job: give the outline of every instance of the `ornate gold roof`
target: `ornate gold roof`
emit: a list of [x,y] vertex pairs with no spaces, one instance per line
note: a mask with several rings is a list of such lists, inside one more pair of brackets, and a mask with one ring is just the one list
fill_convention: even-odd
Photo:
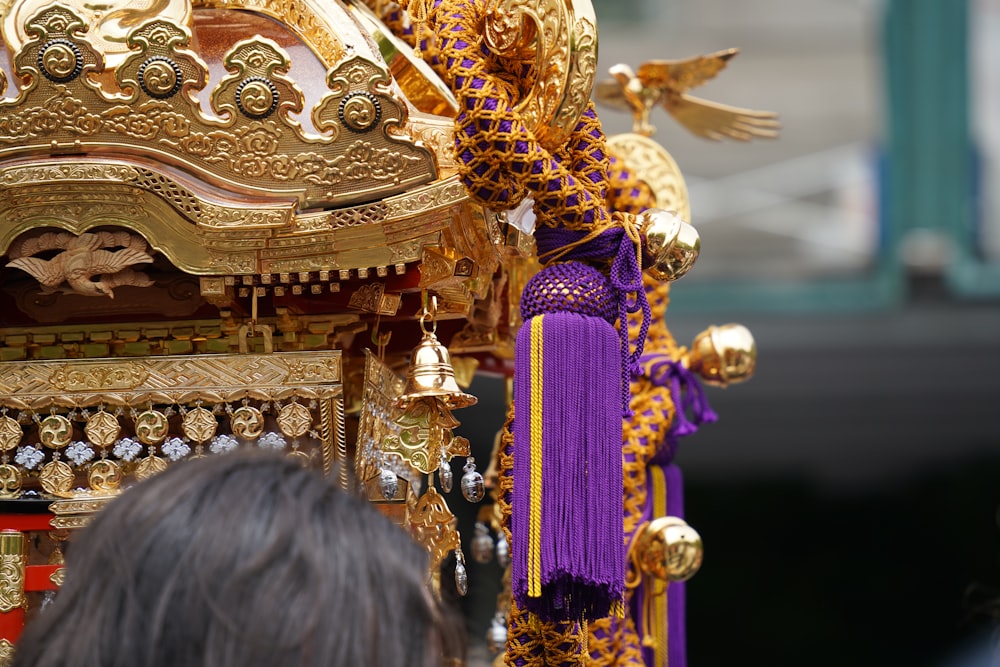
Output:
[[[340,2],[257,0],[192,3],[170,0],[124,3],[122,9],[86,3],[56,4],[29,0],[4,9],[0,77],[0,252],[8,252],[18,239],[57,230],[78,236],[93,230],[126,229],[138,235],[180,271],[201,277],[201,295],[221,303],[238,284],[270,291],[268,285],[294,282],[315,295],[338,281],[402,275],[424,259],[439,264],[411,287],[430,287],[437,278],[469,307],[475,295],[484,296],[504,239],[494,217],[471,203],[454,175],[450,119],[429,112],[449,110],[447,95],[414,60],[401,57],[390,37],[361,7],[349,9]],[[381,54],[392,54],[392,67],[416,99],[410,100]],[[454,268],[465,259],[472,269],[455,281]]]

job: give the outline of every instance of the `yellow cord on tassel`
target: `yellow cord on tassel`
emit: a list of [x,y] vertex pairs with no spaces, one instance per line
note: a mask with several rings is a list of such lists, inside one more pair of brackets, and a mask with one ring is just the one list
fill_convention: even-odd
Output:
[[[667,583],[656,578],[652,582],[652,590],[647,593],[647,623],[652,625],[652,637],[655,643],[654,650],[654,664],[660,667],[668,665],[668,606]],[[653,465],[650,469],[653,491],[652,495],[653,513],[654,518],[667,515],[667,492],[665,475],[662,467]],[[646,632],[650,632],[647,624]]]
[[541,574],[540,541],[542,518],[542,434],[543,422],[542,418],[543,358],[543,314],[532,319],[530,332],[531,338],[531,366],[530,447],[531,453],[530,472],[528,532],[528,596],[535,598],[541,597]]

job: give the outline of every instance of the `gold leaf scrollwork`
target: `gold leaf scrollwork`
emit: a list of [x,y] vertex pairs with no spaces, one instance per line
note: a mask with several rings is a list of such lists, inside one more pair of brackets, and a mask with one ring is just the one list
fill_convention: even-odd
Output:
[[84,429],[89,441],[98,447],[105,448],[114,444],[121,430],[120,426],[116,417],[110,413],[100,410],[89,417]]
[[168,465],[164,459],[154,455],[150,455],[140,460],[135,471],[135,477],[139,480],[144,480],[153,477],[153,476],[166,470]]
[[24,591],[25,577],[24,536],[18,532],[8,532],[0,535],[0,613],[8,613],[17,608],[23,608],[26,604],[26,599]]
[[74,479],[74,475],[72,470],[69,465],[62,461],[58,460],[54,460],[44,465],[39,474],[39,479],[43,490],[50,494],[63,497],[70,493]]
[[303,435],[308,431],[312,424],[312,415],[308,408],[296,402],[292,402],[282,407],[279,411],[277,417],[277,422],[279,427],[284,434],[289,437],[296,438]]
[[92,464],[88,474],[88,481],[91,488],[95,492],[107,494],[117,493],[122,480],[122,475],[121,468],[113,461],[105,459],[101,459]]
[[255,439],[260,436],[264,428],[264,418],[260,410],[251,406],[242,406],[234,410],[231,416],[231,429],[233,434],[239,437],[251,440]]
[[398,435],[391,434],[382,439],[381,448],[386,453],[397,454],[412,466],[426,475],[438,469],[442,454],[453,440],[451,429],[460,424],[438,397],[424,397],[412,401],[396,420],[401,429]]
[[411,517],[410,529],[416,540],[426,548],[430,555],[430,572],[438,573],[441,563],[450,551],[460,548],[460,540],[456,527],[457,523],[444,498],[432,485],[418,501]]
[[153,410],[147,410],[137,416],[135,420],[135,433],[140,442],[147,445],[153,445],[157,444],[165,439],[168,433],[168,421],[166,417],[163,413]]
[[38,431],[39,439],[43,445],[55,449],[59,449],[68,445],[72,440],[73,428],[71,422],[65,417],[61,415],[50,415],[41,420]]
[[0,419],[0,450],[5,451],[9,451],[17,447],[23,436],[23,432],[20,425],[17,421],[10,417],[3,415]]
[[12,664],[14,656],[14,646],[10,641],[3,637],[0,641],[0,667],[8,667]]
[[182,429],[185,435],[196,443],[204,443],[214,436],[218,427],[218,423],[211,411],[199,406],[192,410],[187,411],[182,420]]
[[15,465],[6,464],[0,464],[0,498],[15,498],[19,496],[22,485],[22,476],[20,470]]

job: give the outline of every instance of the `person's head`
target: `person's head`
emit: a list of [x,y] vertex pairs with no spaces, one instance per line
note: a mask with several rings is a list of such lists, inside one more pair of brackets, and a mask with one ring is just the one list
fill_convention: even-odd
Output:
[[410,537],[364,502],[334,488],[326,479],[285,456],[234,453],[181,463],[115,498],[74,540],[67,554],[67,578],[54,603],[27,627],[16,648],[15,665],[38,667],[306,667],[440,665],[443,655],[458,656],[458,629],[443,617],[442,608],[426,586],[427,554]]

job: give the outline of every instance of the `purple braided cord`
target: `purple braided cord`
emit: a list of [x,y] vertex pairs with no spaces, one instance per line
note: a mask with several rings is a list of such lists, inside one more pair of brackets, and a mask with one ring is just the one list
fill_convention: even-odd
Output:
[[658,448],[657,455],[650,461],[665,465],[673,459],[679,437],[694,434],[700,425],[717,421],[718,417],[709,404],[703,387],[695,375],[680,362],[667,355],[654,353],[643,356],[639,361],[644,373],[655,386],[669,387],[675,408],[675,416],[665,437],[664,443],[665,447]]

